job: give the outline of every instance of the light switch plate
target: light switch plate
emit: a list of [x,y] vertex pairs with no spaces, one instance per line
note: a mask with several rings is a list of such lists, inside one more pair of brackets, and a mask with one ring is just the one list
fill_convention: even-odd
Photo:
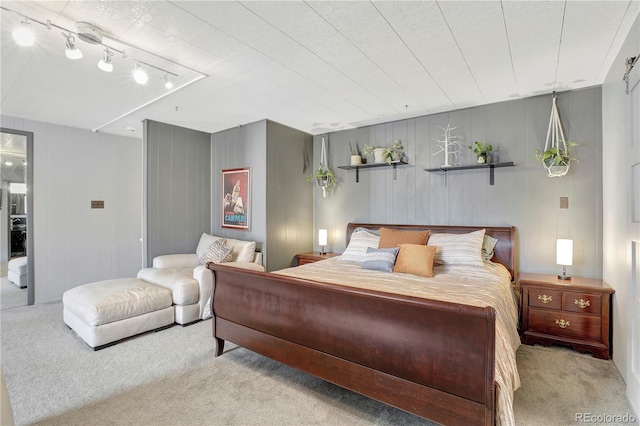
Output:
[[568,205],[569,201],[568,202],[568,197],[560,197],[560,208],[563,209],[568,209]]

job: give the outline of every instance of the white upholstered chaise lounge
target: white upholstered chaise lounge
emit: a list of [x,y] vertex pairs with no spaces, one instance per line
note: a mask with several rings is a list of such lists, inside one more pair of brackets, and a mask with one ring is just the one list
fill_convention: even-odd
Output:
[[165,328],[173,324],[187,325],[211,317],[211,299],[213,292],[213,274],[206,267],[207,261],[215,261],[209,258],[210,246],[222,243],[230,253],[227,257],[230,261],[224,264],[236,267],[263,271],[261,252],[256,252],[256,242],[222,238],[203,233],[195,253],[164,255],[153,258],[153,267],[140,270],[136,278],[114,279],[81,285],[65,292],[63,296],[63,320],[72,329],[92,348],[99,349],[131,336],[153,330]]

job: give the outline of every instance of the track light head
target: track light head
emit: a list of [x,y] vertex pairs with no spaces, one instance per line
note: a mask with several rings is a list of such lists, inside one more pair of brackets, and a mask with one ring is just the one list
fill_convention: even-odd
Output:
[[106,48],[103,53],[103,59],[101,59],[98,63],[98,68],[106,72],[112,72],[113,70],[113,66],[111,58],[114,54],[107,48]]
[[61,33],[66,39],[66,49],[65,53],[68,58],[74,60],[81,59],[83,56],[82,52],[75,46],[75,37],[70,34]]
[[142,68],[139,64],[137,64],[133,73],[134,79],[137,83],[142,85],[146,84],[148,80],[148,76],[147,74]]
[[25,16],[25,20],[20,23],[22,24],[12,32],[12,36],[14,40],[18,45],[27,47],[33,45],[35,40],[34,35],[27,18]]

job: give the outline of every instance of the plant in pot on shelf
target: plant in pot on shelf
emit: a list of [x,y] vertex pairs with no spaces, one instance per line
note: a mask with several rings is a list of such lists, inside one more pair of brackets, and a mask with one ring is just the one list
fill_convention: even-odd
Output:
[[384,163],[391,164],[394,162],[404,159],[405,154],[404,149],[400,140],[396,139],[393,143],[391,147],[382,148],[365,144],[363,148],[363,155],[368,156],[372,154],[374,155],[374,163]]
[[563,141],[562,145],[550,147],[544,151],[537,149],[536,154],[533,158],[541,162],[542,162],[550,177],[557,177],[564,176],[568,171],[571,161],[573,160],[577,161],[577,159],[571,156],[570,147],[577,146],[577,142],[567,141]]
[[491,163],[491,153],[493,149],[492,144],[484,144],[479,141],[475,141],[473,145],[467,147],[471,150],[476,154],[477,158],[477,163],[482,164]]
[[363,164],[362,157],[360,153],[359,152],[357,144],[356,145],[355,150],[352,145],[350,141],[349,140],[349,145],[351,153],[350,164],[350,165],[355,166]]
[[326,197],[326,193],[335,186],[336,182],[335,176],[333,171],[327,167],[321,162],[319,168],[312,174],[307,175],[305,178],[306,181],[311,181],[313,180],[318,187],[322,188],[323,197]]

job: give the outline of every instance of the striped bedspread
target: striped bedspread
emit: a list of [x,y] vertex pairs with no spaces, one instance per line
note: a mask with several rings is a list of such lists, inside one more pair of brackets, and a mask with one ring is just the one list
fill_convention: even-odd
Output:
[[516,296],[512,288],[510,274],[503,265],[487,262],[483,266],[445,265],[434,265],[434,278],[428,278],[407,274],[383,272],[362,269],[360,263],[344,261],[338,257],[275,272],[273,273],[341,285],[443,301],[483,307],[490,306],[496,310],[496,354],[495,378],[497,385],[497,404],[498,422],[503,425],[514,425],[513,393],[521,385],[516,364],[516,352],[521,342],[517,331],[518,312]]

